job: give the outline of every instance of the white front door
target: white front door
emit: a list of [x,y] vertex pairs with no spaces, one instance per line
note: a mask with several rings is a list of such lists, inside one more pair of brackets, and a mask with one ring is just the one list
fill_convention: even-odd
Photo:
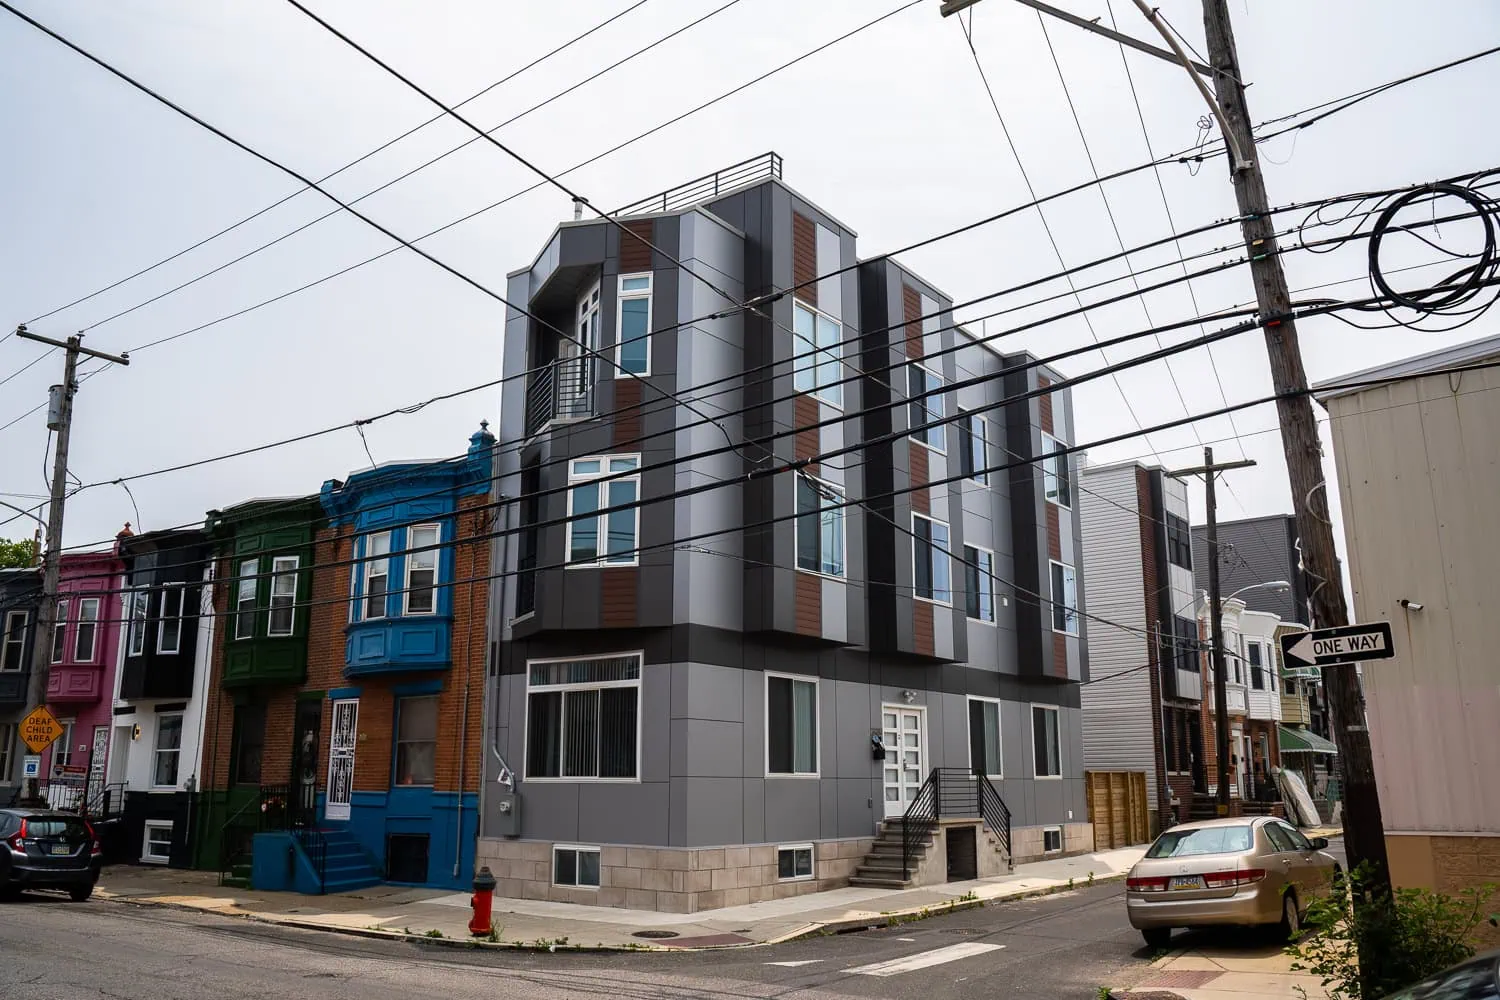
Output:
[[325,803],[325,818],[329,820],[349,820],[351,812],[352,789],[357,731],[358,699],[340,699],[332,702],[332,723],[331,727],[327,793]]
[[108,784],[123,784],[127,781],[129,752],[132,741],[133,726],[115,726],[113,737],[113,746],[109,754],[107,764]]
[[883,743],[886,748],[886,759],[883,765],[884,818],[900,818],[916,797],[925,779],[924,754],[924,711],[920,709],[887,705],[882,708]]

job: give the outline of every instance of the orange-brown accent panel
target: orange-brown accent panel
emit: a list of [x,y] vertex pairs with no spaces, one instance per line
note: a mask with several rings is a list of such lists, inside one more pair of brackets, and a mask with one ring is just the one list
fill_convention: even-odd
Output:
[[[794,400],[794,420],[797,430],[794,436],[794,450],[795,458],[800,461],[812,458],[819,454],[821,446],[821,429],[815,426],[822,418],[819,404],[816,398],[807,394],[798,394]],[[816,462],[806,467],[809,474],[819,475],[819,467]]]
[[1068,676],[1068,667],[1066,637],[1064,633],[1053,632],[1053,652],[1052,675],[1063,679]]
[[795,297],[815,307],[818,303],[816,277],[818,273],[817,266],[817,239],[815,222],[800,214],[794,212],[792,217],[793,257],[793,281],[796,286]]
[[637,378],[623,377],[613,380],[614,390],[613,445],[622,448],[638,446],[642,433],[642,411],[643,385]]
[[[1052,402],[1052,397],[1049,392],[1038,397],[1039,419],[1042,431],[1050,435],[1054,434],[1054,422]],[[1048,388],[1051,384],[1051,380],[1043,376],[1038,376],[1038,388]]]
[[[921,359],[925,353],[922,332],[922,305],[920,292],[909,285],[903,284],[902,289],[903,319],[905,326],[906,356],[912,359]],[[899,390],[905,386],[898,386]]]
[[652,269],[652,252],[650,244],[653,240],[653,224],[649,219],[624,223],[624,231],[620,233],[619,267],[622,274],[648,271]]
[[601,570],[601,626],[607,628],[617,628],[634,627],[637,623],[639,580],[639,569],[634,567],[612,567]]
[[811,573],[795,572],[795,610],[794,622],[795,632],[801,635],[822,636],[822,606],[821,602],[822,578]]
[[1062,558],[1060,539],[1060,516],[1058,507],[1051,503],[1045,503],[1046,509],[1048,550],[1049,558],[1061,562]]
[[935,655],[934,624],[934,612],[933,605],[927,602],[913,599],[913,648],[915,653],[930,656]]
[[931,515],[931,490],[926,488],[916,488],[930,481],[929,451],[924,445],[908,440],[911,485],[914,487],[910,495],[910,504],[914,512]]

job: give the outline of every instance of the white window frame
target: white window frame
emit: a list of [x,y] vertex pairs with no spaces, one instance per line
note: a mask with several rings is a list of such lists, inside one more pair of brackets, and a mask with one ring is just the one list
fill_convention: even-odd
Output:
[[[1077,567],[1055,560],[1049,560],[1049,606],[1051,631],[1057,634],[1062,634],[1075,637],[1079,635],[1079,621],[1081,617],[1077,604]],[[1060,567],[1063,571],[1063,595],[1052,593],[1054,578],[1052,567]],[[1056,627],[1056,615],[1058,606],[1065,608],[1065,626],[1071,624],[1071,629],[1066,627],[1061,629]],[[1066,601],[1066,592],[1070,573],[1071,574],[1073,594],[1071,605]]]
[[[151,769],[150,784],[152,789],[175,789],[181,787],[182,779],[181,771],[183,744],[187,737],[187,731],[184,712],[176,712],[157,715],[150,764]],[[156,783],[157,765],[160,755],[165,752],[177,754],[177,781],[170,785],[160,785]],[[181,720],[182,724],[179,730],[179,746],[174,749],[163,750],[160,745],[163,722],[173,718]]]
[[[6,613],[4,620],[4,633],[0,635],[0,672],[20,672],[28,666],[27,660],[24,654],[26,632],[29,625],[29,612],[24,610],[11,610]],[[15,667],[6,668],[5,664],[13,647],[19,650]],[[5,770],[0,767],[0,781],[5,780]],[[17,618],[21,619],[18,629],[14,622]]]
[[[1065,839],[1063,830],[1061,826],[1056,825],[1043,828],[1043,854],[1058,854],[1062,853],[1065,845]],[[1056,833],[1058,845],[1056,849],[1048,849],[1046,846],[1046,835],[1049,833]]]
[[127,655],[135,656],[144,654],[146,642],[146,631],[149,614],[150,588],[138,588],[126,592],[126,599],[128,603],[128,614]]
[[[1064,510],[1071,510],[1073,505],[1073,494],[1076,488],[1071,461],[1071,452],[1042,460],[1044,500]],[[1050,434],[1042,432],[1042,454],[1046,455],[1059,450],[1071,447]],[[1058,473],[1059,466],[1066,469],[1067,497],[1068,502],[1064,503],[1059,499],[1053,499],[1051,493],[1059,492],[1057,486],[1062,478]]]
[[[973,469],[965,476],[969,481],[988,486],[990,477],[987,471],[989,459],[988,422],[981,414],[959,407],[954,408],[963,416],[956,422],[960,428],[960,435],[966,445],[964,452],[960,457],[960,464],[968,463],[973,465]],[[973,442],[978,439],[980,454],[977,460],[973,453]]]
[[258,583],[259,557],[242,560],[238,563],[238,572],[235,583],[235,618],[233,632],[233,640],[253,638],[255,631],[256,594]]
[[[1033,761],[1033,779],[1045,781],[1061,780],[1066,769],[1063,752],[1063,744],[1060,706],[1040,703],[1030,703],[1028,707],[1029,727],[1031,731],[1031,746]],[[1046,775],[1039,773],[1038,761],[1036,759],[1036,711],[1039,709],[1051,712],[1055,720],[1054,732],[1056,736],[1058,773],[1054,775]]]
[[[161,596],[159,606],[157,646],[157,653],[173,654],[180,653],[185,625],[185,586],[168,586],[161,588]],[[168,649],[164,643],[166,625],[169,619],[175,619],[177,623],[177,633],[174,645]],[[168,595],[174,592],[177,596],[176,615],[167,615]]]
[[54,773],[60,768],[71,765],[72,760],[75,750],[73,739],[75,727],[75,720],[71,718],[57,720],[62,731],[53,744],[50,763]]
[[[967,620],[988,626],[997,627],[998,619],[999,596],[997,592],[998,580],[994,571],[995,557],[993,550],[981,546],[965,544],[965,549],[973,549],[977,556],[988,556],[990,569],[986,571],[980,566],[977,570],[981,577],[988,575],[990,582],[990,618],[968,616],[967,598],[968,570],[970,566],[966,553],[962,563],[965,573],[965,588],[966,604],[965,613]],[[976,558],[975,563],[979,564],[980,560]]]
[[[410,526],[407,531],[406,555],[404,561],[403,574],[404,582],[402,599],[403,615],[408,616],[425,616],[437,614],[441,547],[414,553],[410,551],[414,546],[413,537],[416,532],[431,530],[434,535],[433,545],[442,544],[442,526],[440,522],[428,522],[422,524]],[[431,597],[431,608],[425,611],[411,609],[411,598],[413,591],[412,576],[415,556],[430,556],[432,560],[432,581],[430,589]]]
[[[361,556],[364,561],[361,576],[359,621],[382,620],[388,617],[389,603],[390,566],[392,543],[392,531],[387,530],[368,532],[361,537]],[[380,614],[376,615],[369,614],[369,583],[375,577],[385,577],[385,589],[381,596]],[[369,556],[373,540],[384,536],[386,552],[378,557]],[[378,562],[381,572],[375,572]]]
[[13,749],[17,742],[15,723],[3,722],[0,726],[0,785],[11,784],[10,774],[13,758]]
[[[1252,690],[1261,691],[1266,691],[1268,687],[1266,680],[1265,650],[1259,642],[1246,639],[1245,646],[1246,660],[1245,664],[1248,684]],[[1255,682],[1258,671],[1262,682],[1257,686]],[[1259,657],[1261,662],[1257,664],[1254,657]],[[1253,648],[1255,656],[1250,656]]]
[[[942,606],[952,607],[954,591],[951,523],[913,511],[912,516],[912,562],[912,599]],[[920,541],[915,532],[915,523],[918,518],[929,522],[929,545],[934,554],[931,575],[933,584],[931,597],[924,597],[916,593],[917,550]],[[948,561],[947,576],[946,599],[938,598],[939,589],[936,585],[938,552]],[[941,549],[932,537],[931,526],[941,526],[948,536],[944,545]]]
[[[804,514],[799,507],[794,524],[794,552],[796,571],[839,580],[846,579],[848,550],[846,506],[836,506],[829,510],[824,504],[847,504],[847,492],[843,487],[819,478],[799,473],[793,480],[799,486],[804,479],[809,481],[812,488],[819,498],[819,507],[815,514]],[[804,517],[816,517],[819,542],[819,567],[811,569],[800,564],[800,534]],[[822,546],[823,518],[825,514],[831,515],[837,520],[839,561],[838,572],[830,572],[823,567],[826,561]],[[823,489],[838,495],[836,500],[823,495]],[[797,488],[794,484],[794,494]]]
[[[765,671],[763,683],[763,713],[764,773],[766,778],[787,779],[819,779],[821,775],[821,745],[823,733],[823,722],[821,716],[821,690],[820,677],[772,671]],[[814,768],[812,772],[778,772],[771,769],[770,757],[771,749],[769,701],[769,687],[772,679],[783,679],[793,682],[810,683],[813,687],[813,756]],[[793,740],[792,755],[795,768],[795,726],[791,731]]]
[[[638,566],[641,546],[641,505],[642,495],[641,456],[638,452],[585,456],[570,460],[568,465],[567,516],[564,555],[567,569],[589,569]],[[631,509],[634,519],[633,535],[634,542],[628,559],[610,559],[607,554],[609,507],[606,503],[610,485],[615,482],[634,481],[636,506]],[[574,509],[575,487],[600,480],[600,503],[592,518],[596,525],[596,559],[592,561],[572,561],[574,529],[580,521],[573,521]],[[581,472],[576,470],[580,463],[599,462],[599,472]],[[634,471],[627,469],[611,470],[615,462],[634,461]]]
[[[777,882],[800,882],[815,881],[817,867],[815,846],[811,843],[800,843],[796,844],[777,845]],[[794,854],[793,867],[794,874],[790,876],[780,876],[780,859],[783,852],[807,851],[809,860],[808,873],[804,875],[795,874],[796,862]]]
[[[794,386],[797,392],[809,395],[828,405],[840,410],[844,408],[843,395],[845,373],[843,326],[842,321],[800,299],[793,299],[793,326],[792,355]],[[822,322],[831,323],[834,327],[838,338],[833,345],[833,350],[818,344],[819,329]],[[796,330],[797,310],[801,310],[811,315],[813,328],[811,343]],[[825,385],[819,376],[823,366],[832,363],[836,377]],[[811,376],[810,385],[805,384],[809,372]]]
[[[947,418],[947,379],[939,372],[918,361],[909,361],[906,387],[908,404],[909,437],[935,453],[947,455],[947,432],[951,422],[943,423],[919,432],[910,430],[911,427]],[[924,385],[922,393],[933,392],[929,395],[915,394],[923,398],[912,398],[909,370],[913,367],[919,369],[937,383],[930,389]],[[912,407],[920,407],[925,415],[921,421],[911,421]],[[943,444],[934,444],[927,437],[935,432]]]
[[[650,376],[652,371],[653,312],[654,273],[647,271],[619,275],[617,281],[615,355],[616,368],[613,377],[620,379]],[[640,372],[628,372],[624,369],[623,306],[626,301],[641,300],[646,301],[646,354],[645,369]],[[625,281],[646,279],[646,288],[626,290]]]
[[[78,601],[79,609],[79,620],[75,625],[73,649],[75,663],[84,664],[93,664],[98,651],[98,635],[100,620],[101,599],[97,597],[79,597]],[[86,624],[89,628],[88,634],[89,642],[86,654],[79,651]]]
[[49,663],[58,664],[64,662],[66,651],[66,629],[70,602],[66,599],[58,599],[54,605],[54,620],[52,624],[51,645],[49,656]]
[[[999,773],[989,774],[985,776],[992,780],[1003,780],[1005,767],[1004,756],[1003,699],[985,696],[967,695],[965,705],[966,727],[968,723],[968,702],[978,702],[996,705],[997,733],[997,740],[1000,754]],[[972,734],[966,732],[969,762],[969,771],[972,776],[976,766],[973,756]]]
[[150,819],[144,821],[142,851],[140,859],[142,863],[166,865],[170,863],[170,855],[153,854],[150,849],[152,841],[151,835],[153,831],[166,831],[168,844],[170,849],[171,836],[174,826],[173,821]]
[[[575,656],[531,659],[526,662],[526,687],[524,739],[523,781],[530,783],[570,783],[639,784],[642,780],[642,758],[644,737],[644,676],[646,664],[643,650]],[[530,771],[530,694],[537,692],[560,692],[564,694],[564,727],[566,716],[566,693],[628,687],[636,688],[636,748],[635,775],[630,777],[570,776],[562,774],[555,776],[531,776]],[[536,665],[573,662],[579,660],[627,658],[634,657],[639,665],[635,679],[567,684],[532,685],[531,680],[531,666]],[[564,752],[566,745],[566,728],[559,731],[560,754]],[[559,771],[565,770],[565,763],[560,756]]]
[[550,857],[551,870],[549,874],[549,881],[551,885],[563,888],[597,891],[601,885],[580,884],[577,880],[579,866],[575,855],[575,882],[570,884],[557,882],[557,855],[559,851],[571,851],[578,855],[586,853],[594,854],[599,856],[599,880],[602,885],[603,878],[602,853],[599,846],[568,844],[554,844]]
[[[273,556],[268,600],[267,617],[267,637],[281,637],[292,636],[295,632],[296,596],[300,567],[300,557],[295,555]],[[276,590],[278,581],[288,577],[292,580],[289,624],[284,632],[273,629],[278,595]]]

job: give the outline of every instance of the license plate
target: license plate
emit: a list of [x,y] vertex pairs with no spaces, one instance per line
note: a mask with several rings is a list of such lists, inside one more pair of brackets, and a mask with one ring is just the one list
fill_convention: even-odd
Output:
[[54,856],[70,856],[73,852],[71,846],[64,844],[53,844],[50,849],[50,854]]
[[1177,876],[1172,878],[1168,888],[1172,890],[1203,889],[1205,884],[1201,876]]

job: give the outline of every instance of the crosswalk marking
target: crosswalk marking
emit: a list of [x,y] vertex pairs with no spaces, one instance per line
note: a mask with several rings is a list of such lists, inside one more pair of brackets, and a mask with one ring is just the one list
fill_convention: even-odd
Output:
[[770,962],[764,964],[779,967],[794,968],[812,964],[816,964],[824,960],[818,959],[813,959],[811,960],[803,960]]
[[886,977],[922,969],[1003,949],[1005,945],[975,942],[967,942],[919,953],[905,958],[857,967],[847,970],[852,974]]

